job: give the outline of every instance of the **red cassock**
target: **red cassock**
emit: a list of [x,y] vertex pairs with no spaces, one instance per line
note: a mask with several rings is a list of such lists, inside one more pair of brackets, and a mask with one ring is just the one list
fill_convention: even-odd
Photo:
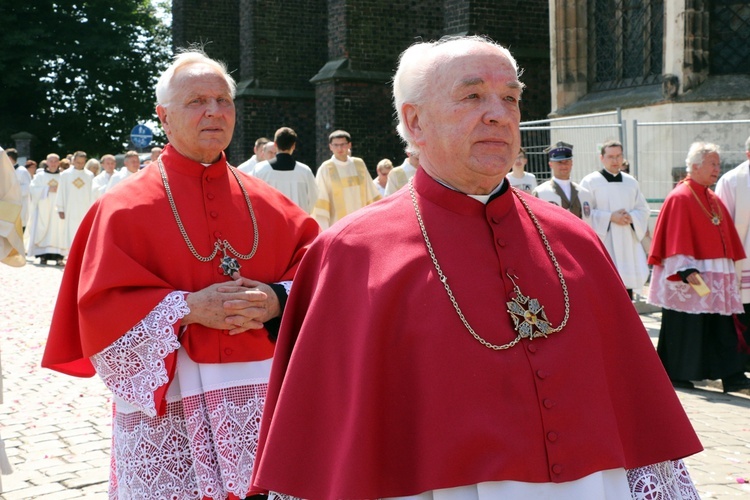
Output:
[[[722,201],[707,187],[699,184],[688,177],[685,181],[677,185],[668,195],[661,209],[654,231],[648,263],[652,265],[661,265],[663,260],[674,255],[686,255],[701,260],[728,258],[734,261],[742,260],[745,256],[743,245],[732,222],[732,218]],[[701,209],[701,204],[707,210],[720,216],[723,223],[717,225],[712,224],[710,217]]]
[[[95,372],[88,358],[106,348],[144,318],[168,293],[178,290],[194,292],[212,284],[231,280],[219,268],[222,253],[209,262],[200,262],[191,253],[181,234],[166,195],[158,167],[153,163],[99,199],[90,209],[78,231],[67,262],[41,366],[77,376],[93,376]],[[253,228],[249,211],[237,181],[229,171],[225,157],[207,167],[184,157],[168,144],[162,157],[176,206],[188,236],[199,254],[209,256],[217,239],[227,240],[241,254],[249,253],[253,245]],[[255,256],[249,260],[239,259],[242,276],[267,283],[292,279],[304,251],[319,231],[318,225],[292,202],[263,182],[238,172],[251,200],[258,226],[259,240]],[[191,324],[179,339],[192,359],[200,363],[225,363],[269,359],[275,347],[264,328],[231,336],[224,331]],[[166,358],[168,371],[172,373],[176,356],[174,352]],[[155,401],[162,401],[166,385],[157,390]]]
[[[320,235],[303,259],[285,312],[272,370],[254,476],[255,487],[310,499],[354,499],[412,495],[424,491],[489,481],[568,482],[601,470],[638,467],[691,455],[702,449],[623,286],[597,235],[586,225],[560,207],[523,195],[544,229],[563,272],[570,297],[570,317],[564,329],[545,338],[526,340],[507,350],[495,351],[482,346],[464,327],[448,297],[428,253],[407,188],[356,213]],[[486,205],[440,185],[420,170],[414,181],[421,212],[436,255],[455,297],[472,328],[489,342],[502,345],[517,337],[506,305],[513,290],[510,272],[524,294],[539,299],[554,327],[564,319],[564,291],[534,224],[515,195],[508,191]]]

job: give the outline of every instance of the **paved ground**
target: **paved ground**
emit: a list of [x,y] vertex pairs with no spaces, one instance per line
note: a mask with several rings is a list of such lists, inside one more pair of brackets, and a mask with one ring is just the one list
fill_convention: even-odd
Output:
[[[4,382],[4,404],[0,405],[0,429],[14,472],[2,477],[4,492],[0,497],[6,500],[37,498],[51,500],[106,497],[109,464],[111,400],[99,379],[77,379],[41,369],[39,364],[62,271],[58,268],[30,264],[23,268],[0,267],[0,344]],[[707,450],[686,461],[703,499],[750,498],[750,395],[724,395],[717,384],[708,383],[695,390],[679,390],[678,395]],[[658,333],[660,314],[645,311],[641,316],[653,340]]]

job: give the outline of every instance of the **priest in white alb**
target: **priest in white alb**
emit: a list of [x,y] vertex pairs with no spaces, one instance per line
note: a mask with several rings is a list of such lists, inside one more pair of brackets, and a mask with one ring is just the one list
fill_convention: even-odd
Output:
[[104,191],[107,192],[113,189],[113,187],[132,175],[139,173],[140,162],[137,151],[132,150],[125,153],[123,162],[124,166],[112,175]]
[[93,197],[96,199],[104,193],[115,171],[116,165],[116,160],[114,156],[110,154],[106,154],[101,157],[100,162],[103,170],[93,179],[92,186]]
[[60,160],[58,154],[50,153],[46,159],[46,167],[36,173],[30,185],[31,206],[28,231],[29,239],[27,255],[40,258],[41,263],[52,261],[61,264],[69,248],[65,245],[63,220],[57,215],[56,203],[61,174],[59,170]]
[[623,147],[619,141],[607,141],[602,146],[600,152],[600,160],[604,167],[601,171],[590,173],[582,179],[581,185],[589,191],[592,198],[591,225],[606,247],[632,299],[634,290],[638,294],[648,278],[647,256],[641,242],[647,233],[650,209],[636,179],[620,170],[623,160]]
[[[722,176],[716,184],[716,194],[724,203],[733,219],[735,227],[743,244],[746,254],[750,256],[750,136],[745,143],[745,154],[747,159],[739,165]],[[745,313],[739,318],[750,328],[750,315],[750,257],[736,263],[737,271],[740,281],[741,295]]]
[[94,174],[89,170],[85,168],[87,157],[86,152],[78,151],[74,155],[71,167],[60,174],[60,182],[56,202],[56,208],[59,216],[64,222],[64,242],[66,249],[70,247],[83,218],[95,199],[92,188]]

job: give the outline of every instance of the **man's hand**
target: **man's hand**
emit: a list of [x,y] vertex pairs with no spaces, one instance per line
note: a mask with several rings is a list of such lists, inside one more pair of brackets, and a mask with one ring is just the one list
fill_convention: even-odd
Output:
[[242,278],[238,273],[234,273],[235,282],[226,283],[218,290],[224,293],[241,294],[240,298],[233,299],[224,303],[224,307],[227,314],[226,320],[234,326],[229,333],[231,334],[240,333],[249,329],[257,329],[262,328],[264,323],[280,315],[281,309],[277,295],[269,285],[246,278]]
[[690,284],[695,285],[700,285],[700,278],[699,280],[700,275],[699,272],[695,271],[697,272],[693,272],[684,279]]
[[182,324],[186,325],[196,323],[212,328],[227,330],[233,335],[252,329],[259,329],[263,327],[263,323],[281,314],[278,298],[269,285],[241,277],[236,272],[234,281],[214,284],[201,290],[187,295],[186,300],[191,312],[182,319]]
[[629,214],[625,209],[621,209],[616,211],[611,214],[610,221],[618,225],[628,225],[632,223],[632,218]]

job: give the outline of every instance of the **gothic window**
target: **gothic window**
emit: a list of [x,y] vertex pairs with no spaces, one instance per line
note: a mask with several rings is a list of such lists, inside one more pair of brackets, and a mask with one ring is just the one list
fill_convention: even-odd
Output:
[[749,72],[747,62],[750,58],[750,6],[746,0],[714,0],[711,2],[709,39],[710,53],[710,73],[716,75],[745,74]]
[[664,23],[664,0],[588,0],[589,54],[589,88],[594,91],[660,83],[663,65]]

